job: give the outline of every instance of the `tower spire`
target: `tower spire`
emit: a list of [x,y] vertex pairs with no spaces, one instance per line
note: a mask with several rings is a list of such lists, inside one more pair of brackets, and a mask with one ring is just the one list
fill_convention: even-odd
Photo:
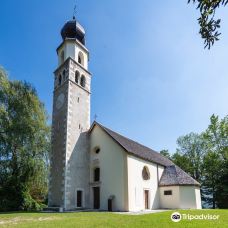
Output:
[[73,12],[73,20],[75,20],[76,16],[76,11],[77,13],[76,9],[77,11],[77,5],[75,4]]

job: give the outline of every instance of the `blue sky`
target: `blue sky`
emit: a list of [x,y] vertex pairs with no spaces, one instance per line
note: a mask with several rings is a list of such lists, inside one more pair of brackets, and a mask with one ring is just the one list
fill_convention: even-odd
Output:
[[[227,8],[218,10],[218,17],[222,17],[221,39],[210,51],[203,49],[203,42],[198,34],[197,12],[192,5],[187,5],[187,1],[154,1],[142,0],[138,1],[126,0],[112,0],[106,1],[78,0],[77,18],[87,31],[87,46],[90,51],[90,60],[89,69],[93,75],[92,82],[91,121],[96,113],[98,117],[98,121],[118,132],[156,150],[167,149],[174,153],[176,146],[176,139],[180,136],[192,132],[200,132],[206,128],[209,123],[209,117],[214,113],[222,117],[228,114],[228,17],[226,13]],[[19,0],[1,2],[0,29],[0,63],[9,73],[11,79],[25,80],[31,82],[36,88],[40,98],[45,104],[47,110],[51,117],[52,108],[53,72],[57,66],[56,48],[61,42],[60,31],[66,20],[71,19],[75,0]]]

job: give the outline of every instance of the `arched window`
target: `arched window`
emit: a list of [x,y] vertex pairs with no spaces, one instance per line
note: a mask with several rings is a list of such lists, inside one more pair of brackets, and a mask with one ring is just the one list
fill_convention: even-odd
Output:
[[83,75],[81,76],[80,85],[83,87],[85,87],[86,81],[85,76]]
[[142,172],[143,181],[144,180],[149,180],[150,179],[150,175],[149,170],[147,166],[144,166]]
[[61,65],[64,61],[64,57],[65,59],[64,52],[65,51],[62,51],[60,56],[61,60]]
[[100,168],[95,168],[94,171],[94,181],[97,182],[95,181],[100,181]]
[[58,85],[61,85],[62,79],[62,75],[60,73],[58,80]]
[[78,63],[84,66],[84,56],[82,52],[80,51],[78,54]]
[[78,83],[79,81],[80,74],[79,71],[76,71],[75,74],[75,82]]
[[66,72],[64,68],[63,73],[63,81],[65,81],[66,77]]

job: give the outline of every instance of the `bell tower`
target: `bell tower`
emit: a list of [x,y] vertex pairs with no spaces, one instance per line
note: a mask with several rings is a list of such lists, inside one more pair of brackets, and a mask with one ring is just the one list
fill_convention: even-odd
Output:
[[50,159],[49,195],[49,207],[61,207],[64,209],[70,209],[88,207],[89,201],[89,141],[87,131],[90,126],[90,91],[91,75],[88,70],[89,52],[85,45],[85,30],[76,20],[74,16],[73,19],[66,22],[61,31],[62,42],[57,49],[58,61],[58,66],[54,73],[53,111],[52,118],[52,147]]

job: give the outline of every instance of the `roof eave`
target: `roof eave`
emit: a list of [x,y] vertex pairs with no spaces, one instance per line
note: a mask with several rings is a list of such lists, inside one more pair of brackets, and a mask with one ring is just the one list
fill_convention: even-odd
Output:
[[99,122],[94,121],[91,126],[89,130],[89,133],[91,133],[95,126],[96,125],[97,125],[107,134],[119,145],[125,150],[125,152],[135,157],[139,158],[143,160],[148,161],[161,166],[165,167],[165,165],[158,162],[152,161],[149,159],[143,158],[137,155],[136,154],[129,151],[122,145],[113,137],[111,137],[113,136],[109,134],[108,131],[105,130],[103,126],[98,123]]
[[163,187],[176,186],[191,186],[200,187],[200,184],[171,184],[163,185],[159,184],[159,187]]

